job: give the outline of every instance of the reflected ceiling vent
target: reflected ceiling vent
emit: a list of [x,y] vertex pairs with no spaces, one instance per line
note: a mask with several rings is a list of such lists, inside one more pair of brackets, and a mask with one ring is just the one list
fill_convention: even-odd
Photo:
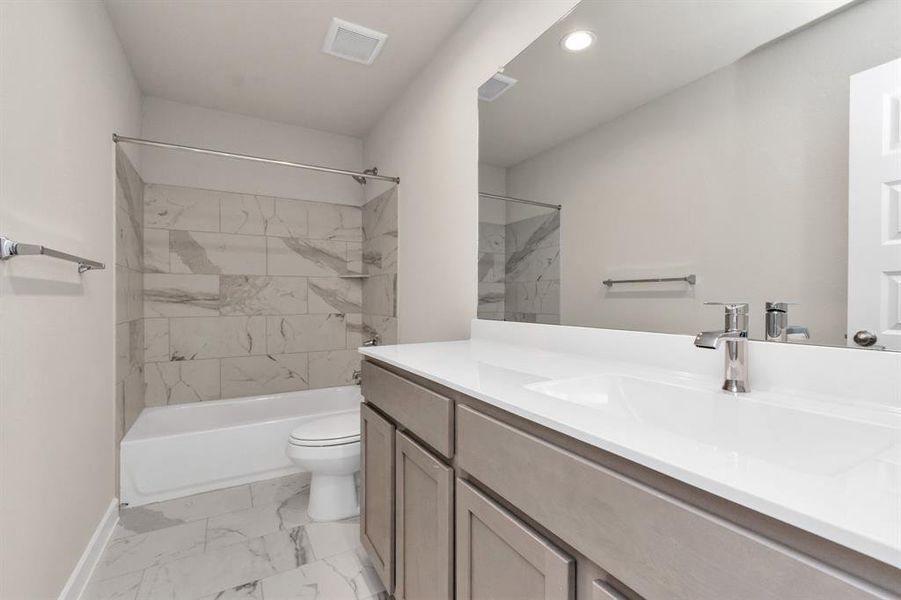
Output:
[[383,33],[333,17],[322,50],[326,53],[348,60],[368,65],[372,64],[380,52],[388,36]]
[[497,73],[478,88],[478,96],[480,100],[490,102],[495,100],[517,83],[518,80],[500,73]]

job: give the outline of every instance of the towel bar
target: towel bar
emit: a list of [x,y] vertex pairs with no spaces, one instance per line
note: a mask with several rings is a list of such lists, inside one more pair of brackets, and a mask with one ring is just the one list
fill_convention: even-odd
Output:
[[658,278],[632,279],[624,279],[620,280],[606,279],[602,283],[609,288],[615,284],[630,283],[650,283],[673,282],[686,282],[690,285],[695,285],[696,281],[696,274],[690,274],[682,277]]
[[7,260],[16,256],[27,255],[43,255],[52,257],[71,262],[77,263],[79,273],[96,269],[105,269],[105,264],[100,262],[63,252],[37,244],[28,244],[16,242],[8,238],[0,236],[0,260]]

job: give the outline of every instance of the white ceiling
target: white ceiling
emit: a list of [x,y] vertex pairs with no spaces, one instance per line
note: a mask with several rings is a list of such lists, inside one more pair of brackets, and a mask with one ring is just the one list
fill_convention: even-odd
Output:
[[[506,67],[504,73],[520,81],[493,103],[480,102],[480,162],[507,168],[736,61],[756,48],[848,3],[848,0],[728,0],[584,0],[575,10],[540,37]],[[565,32],[588,28],[597,34],[597,42],[583,53],[567,53],[558,45]]]
[[[220,0],[106,0],[107,7],[143,93],[150,96],[358,137],[365,134],[475,6],[477,0],[249,0],[225,2]],[[320,52],[332,16],[335,16],[389,34],[387,42],[372,67],[354,63]]]

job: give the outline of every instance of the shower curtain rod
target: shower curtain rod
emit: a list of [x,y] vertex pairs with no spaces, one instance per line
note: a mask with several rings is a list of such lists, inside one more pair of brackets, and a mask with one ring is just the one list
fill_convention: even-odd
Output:
[[316,165],[306,164],[267,158],[202,148],[169,143],[123,136],[113,133],[112,138],[115,143],[125,143],[178,150],[223,157],[310,170],[350,176],[360,183],[365,184],[368,179],[387,181],[399,184],[400,178],[377,174],[377,169],[371,169],[363,172],[359,172]]
[[513,197],[482,192],[479,192],[479,196],[482,197],[497,199],[507,201],[551,208],[559,211],[562,207],[558,204],[554,204],[546,203],[524,199]]

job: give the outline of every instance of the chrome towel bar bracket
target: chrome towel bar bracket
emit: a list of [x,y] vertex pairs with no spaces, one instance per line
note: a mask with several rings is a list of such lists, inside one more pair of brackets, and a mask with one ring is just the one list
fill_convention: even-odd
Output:
[[100,262],[52,249],[42,245],[34,244],[28,244],[16,242],[8,238],[0,236],[0,260],[8,260],[16,256],[29,255],[44,255],[76,263],[79,274],[89,270],[98,270],[105,269],[105,264]]
[[607,288],[611,287],[615,284],[632,283],[651,283],[674,282],[685,282],[692,286],[696,284],[696,274],[690,274],[682,277],[658,278],[632,279],[625,279],[619,280],[607,279],[602,282]]

